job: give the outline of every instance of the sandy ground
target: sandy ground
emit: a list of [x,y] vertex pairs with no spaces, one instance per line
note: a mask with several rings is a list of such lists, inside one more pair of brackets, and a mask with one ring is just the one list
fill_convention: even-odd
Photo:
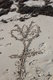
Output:
[[[40,26],[41,32],[39,37],[33,40],[33,41],[30,46],[31,51],[32,50],[34,49],[36,51],[40,51],[40,50],[44,53],[42,54],[38,54],[34,56],[28,57],[27,57],[25,65],[27,73],[28,73],[25,80],[28,80],[26,79],[31,80],[53,80],[53,17],[46,16],[40,15],[37,17],[31,18],[27,20],[26,20],[23,22],[19,21],[19,20],[6,23],[4,23],[0,22],[0,80],[16,80],[17,75],[15,74],[17,69],[15,65],[18,60],[20,59],[17,58],[13,59],[12,60],[9,56],[13,55],[18,54],[18,55],[22,53],[23,47],[23,46],[22,42],[21,42],[17,40],[17,41],[13,38],[11,36],[11,30],[14,29],[14,25],[16,24],[20,24],[18,25],[21,26],[24,24],[28,25],[32,22],[30,21],[33,21]],[[5,20],[6,16],[8,19],[10,16],[10,18],[14,16],[14,15],[18,18],[19,18],[19,14],[15,13],[12,15],[12,13],[6,15],[5,15],[0,18],[0,20],[4,18]],[[11,14],[11,16],[9,15]]]

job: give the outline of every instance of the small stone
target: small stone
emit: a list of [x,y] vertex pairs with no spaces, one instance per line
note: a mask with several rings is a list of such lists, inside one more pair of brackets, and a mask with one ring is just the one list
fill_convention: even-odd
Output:
[[21,16],[20,21],[24,21],[26,20],[22,17]]
[[39,74],[38,77],[41,77],[41,74]]
[[16,11],[16,7],[17,9],[16,5],[13,4],[10,9],[11,12]]
[[1,37],[0,40],[3,40],[4,38],[5,37]]
[[48,80],[53,80],[53,75],[52,77]]
[[5,70],[8,71],[8,69]]
[[1,55],[3,53],[1,52],[0,52]]
[[6,20],[2,19],[1,21],[4,23],[8,23]]

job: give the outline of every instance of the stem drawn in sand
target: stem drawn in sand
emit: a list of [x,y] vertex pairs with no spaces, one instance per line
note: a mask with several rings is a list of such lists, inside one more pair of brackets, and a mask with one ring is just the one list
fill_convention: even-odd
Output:
[[[24,80],[26,76],[25,62],[27,57],[29,53],[29,48],[31,43],[35,38],[39,37],[39,35],[40,31],[41,33],[40,28],[36,23],[35,26],[33,21],[32,20],[29,26],[25,25],[21,26],[23,27],[21,29],[19,25],[16,25],[14,26],[18,28],[11,30],[11,36],[17,40],[22,41],[24,48],[23,53],[20,55],[18,57],[20,61],[19,69],[18,74],[19,74],[19,78],[16,80]],[[16,32],[17,34],[18,35],[15,34]]]

